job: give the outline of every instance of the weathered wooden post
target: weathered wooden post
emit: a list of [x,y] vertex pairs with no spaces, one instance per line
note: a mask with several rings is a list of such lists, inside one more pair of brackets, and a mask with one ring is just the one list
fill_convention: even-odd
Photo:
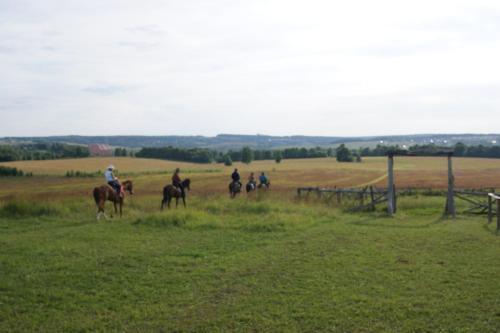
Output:
[[489,193],[488,198],[488,223],[491,223],[492,221],[492,204],[493,202],[492,193]]
[[500,198],[496,197],[497,215],[497,231],[500,231]]
[[370,186],[370,196],[371,200],[372,210],[375,210],[375,202],[374,193],[373,186]]
[[452,158],[453,152],[452,154],[451,152],[447,154],[448,162],[448,186],[447,199],[446,206],[445,215],[449,216],[450,214],[454,219],[456,216],[456,212],[454,198],[454,177],[452,167]]
[[394,154],[389,152],[388,157],[388,179],[387,194],[388,210],[388,214],[392,216],[393,215],[395,210],[394,203],[394,176],[393,172],[394,164]]

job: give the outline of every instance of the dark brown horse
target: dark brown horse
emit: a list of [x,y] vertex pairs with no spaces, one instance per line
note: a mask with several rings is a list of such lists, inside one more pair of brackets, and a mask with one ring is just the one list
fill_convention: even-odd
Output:
[[122,215],[122,209],[124,198],[125,191],[128,191],[132,196],[133,192],[133,185],[132,181],[128,180],[122,183],[123,192],[122,196],[118,195],[116,191],[111,186],[107,185],[103,185],[99,187],[94,188],[93,193],[94,199],[96,204],[98,208],[96,219],[99,220],[101,215],[107,218],[104,210],[105,206],[105,202],[109,200],[109,201],[113,202],[114,206],[115,214],[118,214],[117,205],[118,203],[119,207],[120,218]]
[[163,210],[165,204],[166,204],[169,209],[172,198],[176,198],[176,208],[178,205],[179,198],[182,198],[184,207],[186,207],[186,199],[185,201],[186,195],[185,190],[190,190],[190,179],[188,178],[183,181],[182,181],[181,185],[184,190],[185,191],[182,191],[176,187],[172,185],[168,185],[163,188],[163,198],[161,204],[161,210]]
[[241,192],[241,187],[242,187],[240,183],[236,181],[232,181],[229,185],[229,188],[230,198],[235,198],[237,194]]

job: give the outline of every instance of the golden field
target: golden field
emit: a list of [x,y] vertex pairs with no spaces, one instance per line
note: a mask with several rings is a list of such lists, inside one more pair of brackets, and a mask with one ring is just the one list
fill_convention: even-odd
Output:
[[[12,178],[0,179],[0,197],[9,197],[26,194],[41,196],[50,193],[60,196],[88,195],[93,187],[104,182],[99,176],[86,178],[69,178],[64,176],[68,170],[91,172],[103,171],[110,163],[118,169],[118,176],[123,175],[122,179],[129,178],[134,181],[137,193],[154,194],[160,193],[163,186],[169,183],[172,171],[177,167],[181,168],[182,176],[192,178],[193,195],[208,195],[212,193],[226,193],[231,173],[234,168],[239,168],[244,183],[251,171],[257,173],[265,171],[271,179],[273,192],[277,192],[293,194],[296,187],[307,186],[336,187],[359,187],[369,185],[385,187],[387,179],[387,168],[386,157],[365,157],[362,163],[339,163],[333,158],[285,160],[278,164],[273,161],[255,161],[248,165],[237,163],[229,167],[219,164],[200,164],[124,157],[96,158],[37,161],[24,161],[0,163],[0,165],[16,167],[26,172],[33,172],[34,177]],[[437,157],[396,157],[395,162],[395,180],[397,187],[436,188],[445,188],[447,184],[447,158]],[[500,159],[453,158],[456,187],[463,188],[500,187]]]

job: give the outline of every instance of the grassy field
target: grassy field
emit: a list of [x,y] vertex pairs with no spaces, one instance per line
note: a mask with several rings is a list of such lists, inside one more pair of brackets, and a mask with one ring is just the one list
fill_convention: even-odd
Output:
[[[354,214],[317,202],[297,201],[293,195],[294,185],[326,185],[353,186],[371,182],[384,182],[385,160],[374,157],[360,164],[340,164],[327,160],[286,161],[279,165],[265,161],[240,167],[243,172],[266,170],[272,175],[273,187],[270,192],[228,199],[225,192],[230,167],[180,164],[193,181],[193,189],[188,199],[188,208],[159,212],[159,192],[177,163],[134,159],[84,159],[58,166],[56,161],[13,164],[36,174],[33,178],[0,179],[0,331],[178,331],[208,332],[219,331],[318,332],[498,332],[500,328],[500,238],[484,216],[460,216],[454,221],[441,218],[445,198],[420,196],[400,198],[398,215],[388,218],[381,208],[374,212]],[[103,181],[99,178],[65,178],[66,169],[89,171],[103,169],[110,161],[135,181],[137,194],[127,198],[124,218],[97,222],[89,190]],[[409,158],[396,160],[397,179],[427,185],[428,180],[417,178],[426,174],[437,182],[432,187],[441,188],[441,174],[446,175],[446,161],[439,159]],[[456,159],[455,163],[457,183],[462,179],[487,179],[484,174],[496,175],[500,163],[495,160]],[[497,186],[492,178],[490,183],[476,185]]]

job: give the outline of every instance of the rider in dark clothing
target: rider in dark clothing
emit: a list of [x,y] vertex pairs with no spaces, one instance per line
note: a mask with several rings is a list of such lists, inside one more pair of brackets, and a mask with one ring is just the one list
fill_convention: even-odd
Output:
[[184,195],[184,190],[180,176],[179,177],[180,169],[178,168],[177,167],[172,177],[172,185],[177,188],[182,192],[182,195]]
[[234,182],[240,183],[239,184],[241,188],[242,184],[240,181],[240,176],[238,172],[238,169],[235,169],[231,176],[231,177],[233,181]]

